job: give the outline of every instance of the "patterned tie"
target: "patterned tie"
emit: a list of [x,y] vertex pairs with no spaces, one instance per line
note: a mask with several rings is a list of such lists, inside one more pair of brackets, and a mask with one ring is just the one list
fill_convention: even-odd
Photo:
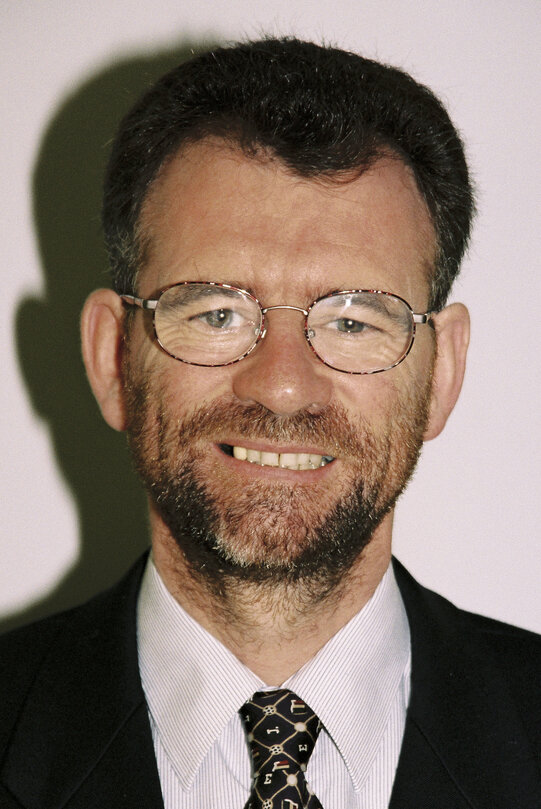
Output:
[[257,692],[239,711],[245,727],[250,748],[254,773],[251,794],[245,809],[322,809],[321,805],[306,783],[304,773],[321,727],[319,720],[309,707],[292,692],[284,689],[267,692]]

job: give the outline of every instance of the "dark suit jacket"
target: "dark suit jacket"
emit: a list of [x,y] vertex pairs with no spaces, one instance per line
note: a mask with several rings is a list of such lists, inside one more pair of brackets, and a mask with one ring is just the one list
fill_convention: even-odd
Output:
[[[136,598],[145,560],[141,560],[119,585],[86,605],[5,636],[0,642],[0,808],[8,809],[164,809],[146,707],[138,672],[135,621]],[[420,587],[397,562],[396,573],[408,614],[412,638],[412,690],[401,754],[390,809],[541,809],[541,637],[459,610],[435,594]]]

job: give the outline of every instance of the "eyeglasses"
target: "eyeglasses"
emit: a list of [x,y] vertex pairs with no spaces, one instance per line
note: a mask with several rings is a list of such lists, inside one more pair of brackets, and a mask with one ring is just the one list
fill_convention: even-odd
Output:
[[285,304],[263,308],[257,298],[245,290],[217,282],[180,282],[167,287],[155,299],[144,299],[131,295],[120,296],[126,304],[153,311],[153,320],[156,339],[163,350],[175,359],[189,364],[208,367],[223,366],[238,362],[250,354],[266,335],[266,313],[279,308],[300,312],[304,317],[304,334],[311,349],[324,364],[338,371],[353,374],[370,374],[389,370],[404,360],[413,345],[417,324],[428,324],[433,313],[415,313],[404,299],[394,294],[377,290],[350,290],[333,292],[314,301],[307,309]]

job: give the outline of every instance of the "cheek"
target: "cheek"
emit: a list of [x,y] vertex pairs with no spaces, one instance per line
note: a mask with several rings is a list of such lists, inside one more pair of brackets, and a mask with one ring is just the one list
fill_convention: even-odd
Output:
[[352,423],[356,423],[360,418],[375,426],[386,421],[386,417],[399,397],[399,381],[393,370],[384,373],[361,376],[349,376],[335,384],[336,401],[345,408]]
[[167,413],[174,418],[187,418],[196,410],[204,409],[206,404],[212,408],[212,403],[224,396],[230,394],[232,389],[230,375],[227,369],[223,368],[214,369],[188,365],[175,360],[160,352],[163,356],[154,366],[150,372],[152,379],[152,389],[156,398]]
[[390,433],[402,426],[405,421],[411,423],[418,415],[420,422],[424,422],[427,402],[430,395],[433,359],[428,349],[422,362],[408,362],[409,358],[394,369],[383,373],[351,378],[342,383],[337,393],[340,403],[345,407],[351,422],[356,424],[360,418],[370,427],[374,434],[381,436]]

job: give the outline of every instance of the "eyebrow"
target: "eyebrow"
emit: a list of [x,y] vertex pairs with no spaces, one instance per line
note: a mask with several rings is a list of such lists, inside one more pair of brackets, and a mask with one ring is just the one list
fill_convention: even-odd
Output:
[[[211,298],[212,296],[223,295],[233,297],[237,292],[236,288],[232,290],[222,286],[205,284],[204,282],[190,282],[185,284],[172,285],[169,289],[177,287],[185,290],[184,295],[184,302],[189,303],[205,298]],[[169,291],[164,289],[164,292]]]
[[[369,290],[365,292],[349,292],[339,293],[349,297],[351,303],[360,303],[368,308],[390,315],[391,313],[389,310],[387,296],[376,292]],[[328,299],[331,306],[336,301],[338,309],[337,293],[331,293]],[[358,300],[360,296],[364,296],[360,301]]]

